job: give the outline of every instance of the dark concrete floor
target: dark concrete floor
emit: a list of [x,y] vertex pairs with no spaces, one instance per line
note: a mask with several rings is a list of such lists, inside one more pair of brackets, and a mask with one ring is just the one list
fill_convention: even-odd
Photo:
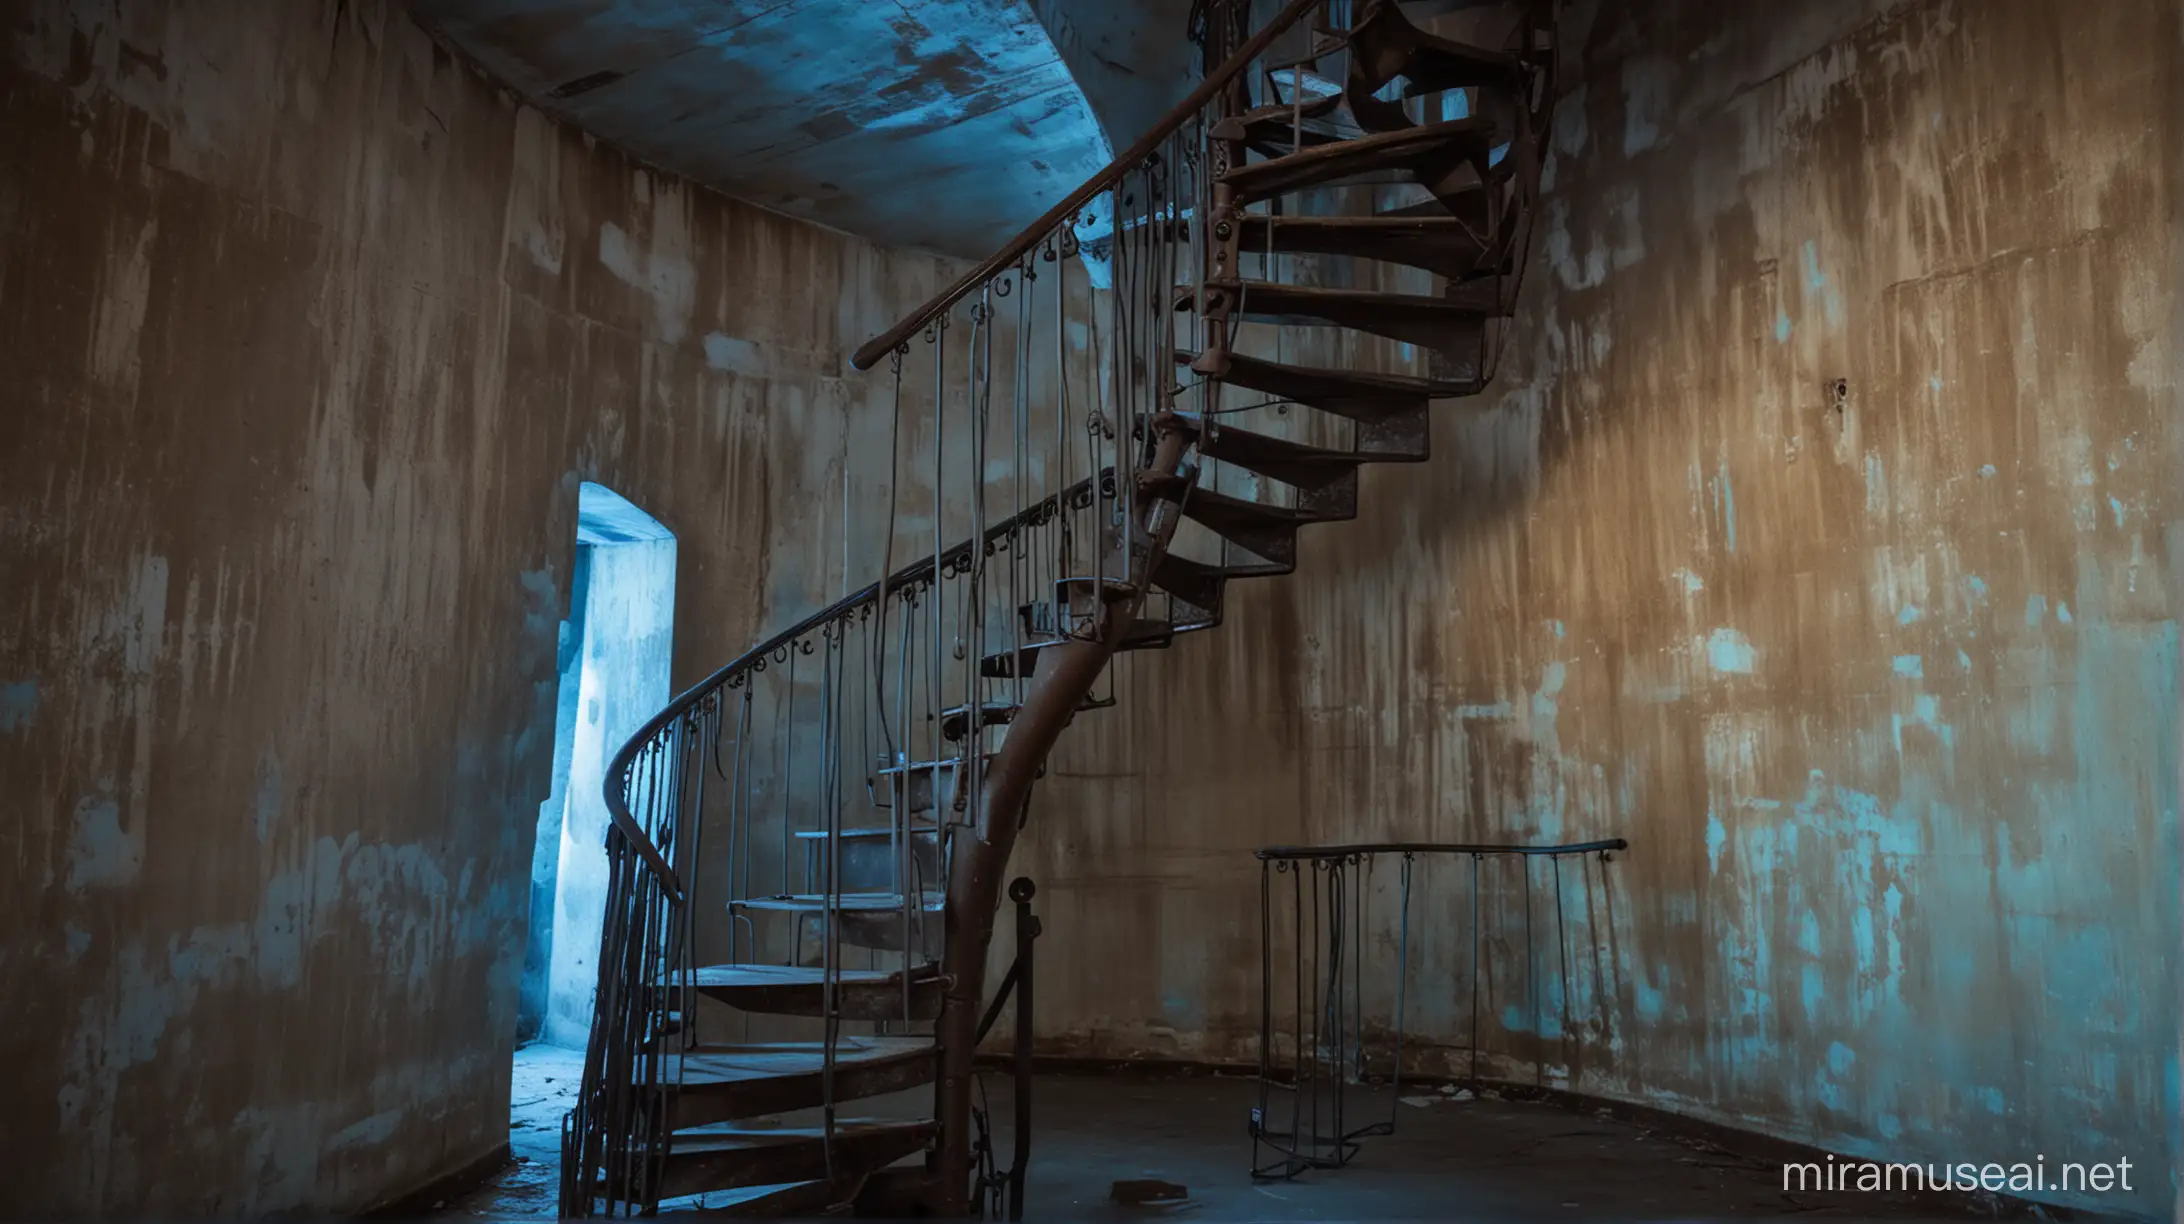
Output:
[[[1818,1214],[1861,1218],[1920,1219],[1911,1204],[1875,1195],[1783,1195],[1779,1166],[1738,1158],[1711,1146],[1551,1104],[1452,1099],[1432,1092],[1406,1099],[1432,1103],[1395,1105],[1395,1134],[1365,1138],[1349,1166],[1307,1172],[1291,1180],[1253,1181],[1248,1118],[1258,1092],[1250,1079],[1132,1077],[1042,1077],[1034,1100],[1036,1136],[1027,1197],[1027,1218],[1063,1220],[1142,1220],[1165,1215],[1201,1220],[1706,1219]],[[1171,1207],[1127,1207],[1108,1198],[1113,1181],[1148,1177],[1185,1185],[1190,1198]],[[1391,1096],[1357,1089],[1347,1121],[1352,1128],[1390,1116]],[[996,1097],[998,1142],[1007,1156],[1008,1105]],[[1007,1092],[1006,1077],[988,1075],[988,1091]],[[1271,1117],[1285,1118],[1283,1102]]]
[[474,1192],[438,1206],[443,1215],[489,1219],[554,1218],[557,1212],[561,1121],[576,1099],[582,1075],[584,1051],[534,1043],[516,1051],[511,1089],[511,1163]]
[[[1739,1157],[1706,1143],[1553,1104],[1416,1093],[1395,1107],[1396,1133],[1367,1139],[1347,1168],[1310,1171],[1292,1180],[1254,1181],[1249,1175],[1253,1154],[1247,1123],[1258,1092],[1249,1079],[1198,1076],[1042,1075],[1035,1084],[1035,1132],[1026,1216],[1033,1221],[1264,1220],[1700,1220],[1796,1215],[1893,1220],[1932,1218],[1901,1198],[1879,1195],[1782,1193],[1779,1166]],[[581,1054],[537,1045],[518,1053],[511,1144],[518,1161],[481,1190],[445,1205],[444,1215],[474,1218],[550,1218],[554,1211],[559,1122],[581,1070]],[[1185,1186],[1188,1196],[1179,1202],[1130,1206],[1111,1201],[1115,1181],[1155,1179]],[[1009,1159],[1011,1139],[1010,1081],[1004,1073],[986,1073],[998,1158]],[[909,1116],[931,1109],[929,1089],[859,1104],[867,1116]],[[1350,1126],[1389,1116],[1389,1095],[1353,1089]]]

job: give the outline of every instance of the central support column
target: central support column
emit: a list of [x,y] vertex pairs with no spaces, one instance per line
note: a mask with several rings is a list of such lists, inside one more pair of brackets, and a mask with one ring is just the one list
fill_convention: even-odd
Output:
[[[951,979],[935,1029],[942,1056],[937,1111],[941,1134],[932,1207],[939,1215],[960,1216],[971,1213],[971,1115],[975,1046],[985,990],[986,961],[1008,865],[1033,783],[1053,746],[1093,687],[1142,607],[1152,565],[1165,551],[1180,517],[1173,503],[1139,492],[1130,527],[1145,549],[1125,548],[1124,555],[1138,560],[1126,569],[1134,588],[1128,599],[1102,601],[1093,638],[1070,640],[1041,650],[1031,682],[1005,740],[988,765],[973,823],[952,828],[949,844],[950,872],[944,914],[946,941],[944,964]],[[1190,440],[1184,432],[1171,429],[1160,434],[1148,471],[1176,473]]]

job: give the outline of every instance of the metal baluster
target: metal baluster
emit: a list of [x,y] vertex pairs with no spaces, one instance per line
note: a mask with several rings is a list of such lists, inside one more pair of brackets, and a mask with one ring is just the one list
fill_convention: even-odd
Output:
[[[940,698],[942,619],[944,602],[942,586],[944,499],[944,447],[946,334],[951,322],[946,313],[937,321],[934,347],[935,393],[933,408],[933,554],[931,578],[930,643],[929,670],[927,674],[927,712],[933,717],[937,740],[937,716],[943,705]],[[918,913],[915,924],[922,928],[922,896],[914,897],[906,887],[901,895],[906,927],[913,925],[912,910]],[[936,824],[942,825],[939,809],[939,776],[936,768],[931,782]],[[906,796],[911,778],[906,769],[903,776]],[[925,761],[937,761],[940,755],[936,749]],[[946,840],[948,834],[944,831],[936,835]],[[906,943],[905,968],[909,963]]]
[[693,747],[693,760],[685,766],[687,772],[695,773],[695,792],[690,820],[688,866],[677,868],[686,881],[682,951],[675,964],[681,980],[677,1008],[684,1017],[683,1044],[686,1049],[696,1045],[695,951],[697,942],[696,921],[700,883],[704,874],[702,854],[706,773],[702,753],[716,758],[720,725],[718,693],[699,706],[701,733]]
[[[1024,498],[1026,469],[1031,457],[1029,432],[1030,422],[1031,336],[1034,313],[1035,260],[1028,257],[1018,266],[1018,319],[1012,426],[1014,495],[1019,514],[1030,505]],[[1009,604],[1005,621],[1009,625],[1011,654],[1021,652],[1021,628],[1014,610],[1024,604],[1028,577],[1022,544],[1012,543]],[[1020,706],[1023,700],[1024,676],[1016,674],[1011,685],[1012,701]],[[1011,538],[1026,545],[1035,537],[1031,529],[1021,527]]]
[[[740,684],[735,776],[735,784],[731,791],[730,862],[730,901],[746,899],[749,895],[751,870],[750,855],[750,725],[754,686],[746,680]],[[737,923],[741,923],[745,933],[745,960],[756,961],[755,926],[748,913],[733,910],[730,923],[730,962],[735,964],[735,936]],[[745,1029],[747,1038],[751,1015],[745,1012]],[[740,867],[741,884],[736,883]]]
[[1403,1039],[1407,1024],[1408,918],[1413,879],[1414,855],[1406,850],[1401,859],[1398,956],[1393,1065],[1391,1074],[1392,1092],[1388,1132],[1393,1133],[1401,1096],[1401,1075],[1403,1067]]
[[[898,769],[891,790],[890,828],[891,848],[897,864],[896,878],[907,899],[911,894],[913,883],[911,865],[908,761],[906,754],[898,754]],[[902,640],[898,663],[900,674],[896,714],[902,742],[907,748],[910,732],[908,725],[912,658],[911,629],[915,592],[914,588],[903,593]],[[911,942],[912,925],[909,906],[906,899],[901,922],[901,982],[903,994],[903,1019],[908,1022],[912,1013],[912,994],[910,986]]]
[[1525,912],[1526,956],[1526,981],[1531,1013],[1531,1030],[1534,1040],[1535,1086],[1544,1086],[1544,1067],[1540,1052],[1539,1034],[1540,994],[1538,983],[1538,957],[1534,935],[1530,856],[1519,854],[1518,859],[1523,881],[1522,896]]
[[1272,928],[1271,879],[1274,868],[1273,861],[1262,859],[1260,885],[1261,1013],[1259,1045],[1259,1079],[1257,1087],[1257,1104],[1252,1121],[1254,1173],[1258,1170],[1258,1152],[1269,1114],[1269,1080],[1273,1062],[1272,1045]]
[[[964,639],[963,696],[968,728],[976,728],[982,706],[979,672],[982,661],[985,557],[985,469],[988,420],[992,387],[993,282],[988,280],[975,310],[970,357],[971,388],[968,402],[971,520],[962,605],[966,611],[958,630],[959,641]],[[976,735],[967,737],[955,771],[956,786],[950,805],[960,822],[975,823],[976,813],[969,806],[977,794],[983,757]],[[937,721],[935,727],[936,761],[943,741]],[[1020,660],[1011,658],[1011,672],[1021,670]]]
[[838,728],[836,721],[836,643],[830,626],[822,629],[821,732],[821,801],[827,840],[823,856],[827,859],[822,913],[822,1100],[824,1116],[823,1156],[828,1181],[834,1176],[836,1042],[839,1034],[838,962],[837,955],[842,894],[839,855],[839,806],[833,800],[833,776],[829,760]]
[[782,772],[775,781],[781,797],[780,856],[780,892],[785,895],[792,892],[789,879],[789,857],[790,831],[794,823],[791,808],[794,773],[796,687],[795,678],[798,644],[792,640],[787,647],[786,711],[781,735],[784,745]]
[[1556,920],[1560,966],[1560,987],[1562,1010],[1561,1039],[1565,1087],[1575,1087],[1575,1081],[1569,1054],[1570,1030],[1570,982],[1567,932],[1559,854],[1550,856],[1553,872],[1556,907]]
[[1475,853],[1471,856],[1472,866],[1471,895],[1472,903],[1470,985],[1470,1086],[1475,1092],[1478,1088],[1479,1041],[1478,994],[1480,934],[1480,899],[1479,892],[1481,856]]
[[1292,868],[1293,951],[1292,956],[1293,1035],[1291,1118],[1291,1142],[1293,1147],[1300,1145],[1302,1133],[1300,1115],[1306,1087],[1305,1079],[1309,1067],[1303,1020],[1307,1014],[1304,1001],[1305,961],[1308,951],[1304,931],[1304,905],[1302,891],[1302,878],[1310,863],[1301,863]]

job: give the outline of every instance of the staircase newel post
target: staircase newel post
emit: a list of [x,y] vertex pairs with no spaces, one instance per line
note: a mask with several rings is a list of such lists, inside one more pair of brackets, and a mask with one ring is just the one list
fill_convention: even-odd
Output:
[[1008,1198],[1008,1220],[1023,1220],[1024,1194],[1031,1143],[1032,1111],[1031,1086],[1034,1016],[1035,943],[1042,930],[1039,919],[1031,912],[1031,901],[1037,890],[1029,877],[1019,877],[1009,887],[1009,896],[1016,904],[1016,961],[1017,971],[1014,1049],[1015,1102],[1012,1123],[1013,1154],[1009,1175]]

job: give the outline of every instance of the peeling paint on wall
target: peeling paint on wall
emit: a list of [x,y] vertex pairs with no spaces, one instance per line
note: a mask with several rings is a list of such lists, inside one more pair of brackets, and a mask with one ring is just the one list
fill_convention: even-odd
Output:
[[[778,599],[769,553],[812,515],[784,524],[773,505],[839,499],[849,419],[883,419],[884,387],[841,378],[842,354],[954,277],[952,263],[896,254],[665,178],[507,99],[387,3],[126,5],[40,0],[0,44],[0,335],[14,399],[0,418],[0,583],[15,614],[0,621],[0,773],[18,804],[0,880],[21,903],[0,924],[10,1155],[43,1175],[21,1181],[15,1207],[46,1216],[344,1214],[372,1206],[481,1159],[503,1143],[537,816],[552,777],[557,681],[581,482],[602,477],[690,532],[679,599],[704,611],[677,640],[675,678],[688,682],[762,637]],[[807,572],[831,584],[844,561],[831,553]],[[713,335],[744,346],[722,362]]]

